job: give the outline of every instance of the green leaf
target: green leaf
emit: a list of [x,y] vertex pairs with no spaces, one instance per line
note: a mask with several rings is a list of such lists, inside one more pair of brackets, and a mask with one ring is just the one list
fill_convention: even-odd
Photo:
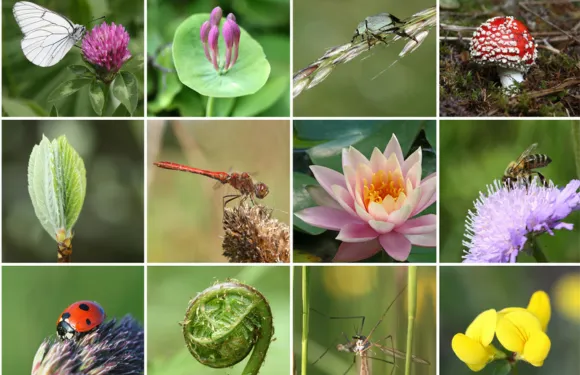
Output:
[[506,375],[510,373],[512,369],[512,367],[508,361],[506,360],[498,360],[494,369],[493,375]]
[[94,79],[89,88],[89,99],[93,109],[101,117],[105,103],[105,93],[106,87],[103,82]]
[[72,73],[78,76],[82,76],[86,75],[91,74],[91,72],[86,66],[82,65],[72,65],[67,67],[69,68],[67,69],[71,70]]
[[[213,97],[236,97],[254,94],[264,86],[270,74],[270,65],[267,60],[261,45],[257,42],[242,28],[239,49],[239,58],[233,67],[225,73],[217,73],[213,66],[206,58],[199,33],[201,25],[209,19],[209,14],[195,14],[184,20],[176,30],[173,43],[173,57],[178,76],[183,84],[203,95]],[[220,61],[222,65],[225,61],[225,45],[222,36],[219,40]]]
[[28,170],[28,188],[35,213],[41,224],[51,237],[55,238],[58,230],[65,230],[67,239],[72,236],[72,229],[81,211],[86,192],[86,173],[83,161],[64,136],[62,136],[52,142],[44,136],[39,144],[34,146],[29,159]]
[[115,79],[113,83],[113,94],[126,108],[130,114],[133,114],[136,109],[138,101],[139,93],[137,82],[137,78],[130,72],[122,71]]
[[256,94],[244,96],[238,99],[236,106],[232,115],[234,117],[251,117],[259,114],[267,109],[275,103],[289,88],[289,81],[288,77],[281,76],[269,79],[262,89],[260,89]]
[[[177,75],[175,72],[162,74],[164,73],[160,71],[156,71],[154,77],[157,77],[157,94],[154,100],[148,103],[148,110],[154,113],[157,113],[163,110],[168,109],[171,107],[175,98],[182,90],[183,86],[179,80]],[[163,67],[170,69],[174,69],[172,58],[171,49],[169,48],[164,48],[159,54],[156,59],[156,63]],[[187,91],[193,91],[188,89]]]
[[127,117],[131,116],[127,109],[124,105],[119,105],[112,114],[111,116],[114,117]]
[[51,110],[49,116],[52,117],[58,117],[58,110],[54,104],[51,108]]
[[[293,172],[293,212],[297,212],[303,209],[316,206],[316,204],[312,199],[306,188],[309,185],[319,185],[315,179],[305,174]],[[312,235],[317,235],[325,232],[325,229],[312,226],[308,224],[296,216],[294,216],[293,225]]]
[[175,98],[174,103],[175,107],[179,110],[180,115],[186,117],[202,117],[204,114],[204,110],[201,99],[200,95],[194,91],[186,87],[184,87]]
[[143,54],[139,54],[134,56],[133,56],[123,64],[123,70],[126,71],[133,72],[137,72],[141,73],[144,66],[144,56]]
[[6,97],[2,97],[2,105],[3,111],[5,111],[7,116],[12,117],[32,117],[47,116],[46,111],[42,108],[35,102],[30,100],[20,99],[15,99]]
[[436,125],[435,121],[427,121],[425,125],[425,132],[427,140],[433,149],[433,150],[437,150],[436,137]]
[[93,79],[83,78],[73,79],[62,83],[55,89],[49,94],[47,101],[50,103],[58,101],[64,98],[73,94],[79,90],[83,87],[91,83]]

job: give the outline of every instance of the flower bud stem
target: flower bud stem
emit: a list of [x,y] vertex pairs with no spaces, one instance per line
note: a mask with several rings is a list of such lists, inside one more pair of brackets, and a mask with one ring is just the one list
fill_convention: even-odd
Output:
[[206,107],[206,117],[213,117],[214,107],[214,97],[208,97],[208,99]]
[[542,250],[541,250],[538,242],[536,237],[534,236],[532,239],[531,243],[532,249],[532,254],[538,263],[547,263],[549,262]]

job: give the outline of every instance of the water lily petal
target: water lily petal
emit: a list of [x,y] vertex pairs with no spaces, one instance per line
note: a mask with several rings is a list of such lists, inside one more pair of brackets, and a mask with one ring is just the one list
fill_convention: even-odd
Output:
[[384,234],[392,231],[395,226],[394,224],[387,222],[383,221],[371,220],[368,223],[374,230],[381,234]]
[[333,260],[335,262],[351,262],[358,261],[369,258],[381,250],[381,247],[378,241],[376,239],[368,242],[357,243],[353,243],[343,242],[339,247],[338,251]]
[[373,173],[375,173],[378,171],[384,171],[388,170],[387,167],[387,159],[376,146],[373,150],[370,160],[370,167]]
[[383,234],[379,236],[379,242],[388,255],[394,259],[398,261],[405,261],[408,257],[410,253],[412,245],[411,244],[404,235],[394,232],[388,232],[390,233]]
[[355,211],[354,202],[351,195],[349,193],[345,188],[337,185],[333,185],[332,189],[335,198],[338,204],[346,211],[350,214],[354,216],[358,216]]
[[404,161],[404,158],[403,153],[398,140],[395,134],[393,134],[384,152],[384,154],[387,158],[388,159],[389,158],[391,154],[395,154],[399,163],[399,165],[403,165]]
[[366,221],[373,220],[373,218],[371,214],[369,214],[365,207],[357,202],[355,202],[355,209],[356,213],[362,221]]
[[389,215],[387,211],[385,209],[383,205],[375,202],[370,202],[368,209],[368,213],[372,216],[374,220],[383,221],[387,221]]
[[400,225],[406,221],[409,217],[412,211],[412,207],[409,205],[405,205],[400,209],[390,214],[388,219],[389,221],[397,226]]
[[396,232],[404,234],[427,234],[436,231],[437,218],[435,214],[429,214],[407,220],[406,222],[399,226],[398,226]]
[[416,164],[422,165],[422,148],[420,147],[412,153],[404,162],[402,166],[403,176],[407,176],[409,170]]
[[336,201],[334,197],[327,193],[327,191],[319,185],[306,186],[307,192],[317,205],[329,207],[337,209],[342,210],[342,208],[338,202]]
[[345,177],[340,173],[329,168],[321,166],[313,165],[310,168],[314,176],[319,183],[330,195],[334,197],[332,189],[332,185],[337,185],[342,186],[346,188],[346,184]]
[[376,238],[379,234],[366,223],[349,223],[341,228],[339,233],[336,239],[345,242],[367,242],[371,240]]
[[421,164],[417,163],[411,167],[406,176],[406,181],[410,180],[413,187],[417,187],[421,186],[421,178],[422,168]]
[[421,197],[419,201],[412,212],[412,216],[418,214],[435,202],[436,198],[436,184],[437,182],[436,177],[437,173],[433,173],[421,181],[420,187],[421,189]]
[[338,231],[348,224],[361,223],[360,219],[351,215],[344,211],[328,207],[318,206],[320,207],[310,207],[295,213],[296,216],[308,224],[321,228]]
[[356,170],[359,165],[370,165],[369,161],[361,152],[351,146],[347,149],[343,149],[342,156],[342,161],[343,169],[345,166],[349,166]]
[[405,236],[413,245],[423,247],[433,247],[437,246],[436,233],[435,229],[432,232],[423,234],[406,234]]
[[398,204],[397,205],[398,199],[396,202],[395,200],[391,195],[387,195],[383,200],[381,204],[385,212],[390,213],[395,211],[399,209]]

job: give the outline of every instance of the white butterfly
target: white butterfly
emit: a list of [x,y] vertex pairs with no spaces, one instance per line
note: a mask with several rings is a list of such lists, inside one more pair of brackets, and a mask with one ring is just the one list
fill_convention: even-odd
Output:
[[72,23],[69,19],[59,14],[33,3],[25,1],[15,3],[13,10],[13,14],[24,36],[21,42],[21,47],[25,55],[29,61],[36,65],[44,67],[52,66],[59,62],[76,43],[81,40],[87,29],[83,26]]

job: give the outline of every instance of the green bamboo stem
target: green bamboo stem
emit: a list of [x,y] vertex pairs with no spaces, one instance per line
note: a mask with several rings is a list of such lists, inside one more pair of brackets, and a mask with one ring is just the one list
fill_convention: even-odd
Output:
[[405,369],[405,375],[410,375],[411,367],[412,352],[412,348],[414,325],[416,311],[417,279],[416,273],[417,271],[417,266],[409,266],[408,271],[408,315],[407,338],[406,346]]
[[302,323],[303,327],[302,332],[302,354],[301,371],[301,375],[307,375],[307,361],[308,345],[309,323],[309,310],[310,312],[309,303],[309,268],[303,265],[302,270],[302,304],[303,308],[302,313]]

